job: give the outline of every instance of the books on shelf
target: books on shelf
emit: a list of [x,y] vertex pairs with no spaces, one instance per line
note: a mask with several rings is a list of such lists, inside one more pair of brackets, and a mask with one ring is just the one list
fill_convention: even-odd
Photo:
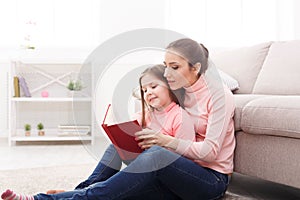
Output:
[[16,76],[14,76],[14,81],[13,79],[14,83],[14,97],[20,97],[20,93],[19,78]]
[[31,94],[27,85],[25,78],[23,77],[14,76],[14,90],[15,94],[14,97],[19,97],[21,96],[20,91],[20,89],[21,87],[24,94],[25,97],[31,97]]
[[58,136],[85,136],[89,134],[90,132],[90,126],[88,125],[58,125]]
[[25,97],[31,97],[31,95],[28,88],[26,81],[24,78],[25,77],[19,77],[19,84],[22,89],[24,93]]

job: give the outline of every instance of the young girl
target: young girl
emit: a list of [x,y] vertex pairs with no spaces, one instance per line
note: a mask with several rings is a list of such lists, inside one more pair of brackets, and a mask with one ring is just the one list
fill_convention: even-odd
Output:
[[[184,109],[179,105],[182,100],[181,91],[177,91],[173,92],[169,87],[166,79],[164,76],[165,65],[156,65],[145,70],[142,74],[139,80],[140,90],[141,93],[142,111],[140,116],[136,116],[139,122],[143,128],[147,128],[164,134],[179,138],[186,139],[193,141],[195,137],[195,132],[192,125],[190,118]],[[188,134],[185,134],[187,130]]]
[[[142,107],[141,113],[137,113],[136,117],[142,127],[158,132],[158,134],[163,134],[186,140],[195,141],[195,135],[194,126],[187,113],[179,104],[182,100],[180,94],[183,92],[179,91],[173,92],[168,86],[166,78],[164,77],[165,67],[164,65],[156,65],[146,69],[141,75],[139,81],[141,97]],[[38,194],[34,196],[26,195],[19,195],[10,190],[5,191],[2,195],[1,198],[5,200],[19,200],[27,199],[29,200],[70,198],[81,193],[77,186],[75,191],[65,192],[62,190],[56,190],[48,191],[48,194]],[[81,183],[81,189],[84,184],[85,188],[92,187],[94,182],[100,182],[94,177],[99,177],[98,170],[97,173],[93,173],[86,182]],[[118,170],[120,170],[122,160],[119,159]],[[157,144],[157,141],[153,140],[153,144]],[[110,175],[106,175],[108,179]],[[172,163],[172,160],[168,161]],[[111,173],[111,176],[115,173]]]

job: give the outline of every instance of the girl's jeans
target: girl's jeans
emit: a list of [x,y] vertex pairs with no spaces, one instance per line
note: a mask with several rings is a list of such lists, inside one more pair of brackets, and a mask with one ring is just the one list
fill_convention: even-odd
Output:
[[101,160],[92,174],[87,180],[81,183],[72,191],[49,195],[43,194],[38,194],[34,196],[35,200],[54,199],[94,200],[133,199],[143,199],[147,200],[160,199],[185,199],[190,200],[197,199],[218,199],[223,196],[227,188],[229,181],[228,176],[213,170],[206,168],[200,166],[194,162],[184,157],[158,146],[154,146],[142,153],[125,168],[121,171],[117,171],[121,168],[121,160],[114,147],[110,145],[104,154]]

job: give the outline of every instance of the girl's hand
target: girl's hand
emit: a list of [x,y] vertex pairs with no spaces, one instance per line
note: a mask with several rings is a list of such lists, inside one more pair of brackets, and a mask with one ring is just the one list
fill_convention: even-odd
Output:
[[135,133],[136,139],[137,141],[141,141],[137,144],[143,149],[147,149],[153,146],[154,145],[162,146],[163,147],[167,147],[167,144],[171,144],[174,139],[172,136],[166,135],[159,132],[156,132],[152,130],[148,129],[142,129],[144,130]]

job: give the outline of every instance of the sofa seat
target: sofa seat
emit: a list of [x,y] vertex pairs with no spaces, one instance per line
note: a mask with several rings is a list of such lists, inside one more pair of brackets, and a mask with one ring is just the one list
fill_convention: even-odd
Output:
[[237,143],[235,154],[235,172],[244,174],[287,185],[300,188],[300,183],[298,174],[300,174],[300,151],[299,144],[300,134],[300,96],[259,95],[253,95],[235,95],[236,108],[234,117]]
[[243,107],[240,120],[241,126],[241,130],[248,133],[253,134],[258,134],[278,136],[285,137],[296,138],[300,139],[300,96],[281,96],[276,95],[272,96],[266,96],[259,98],[257,98],[249,102]]

